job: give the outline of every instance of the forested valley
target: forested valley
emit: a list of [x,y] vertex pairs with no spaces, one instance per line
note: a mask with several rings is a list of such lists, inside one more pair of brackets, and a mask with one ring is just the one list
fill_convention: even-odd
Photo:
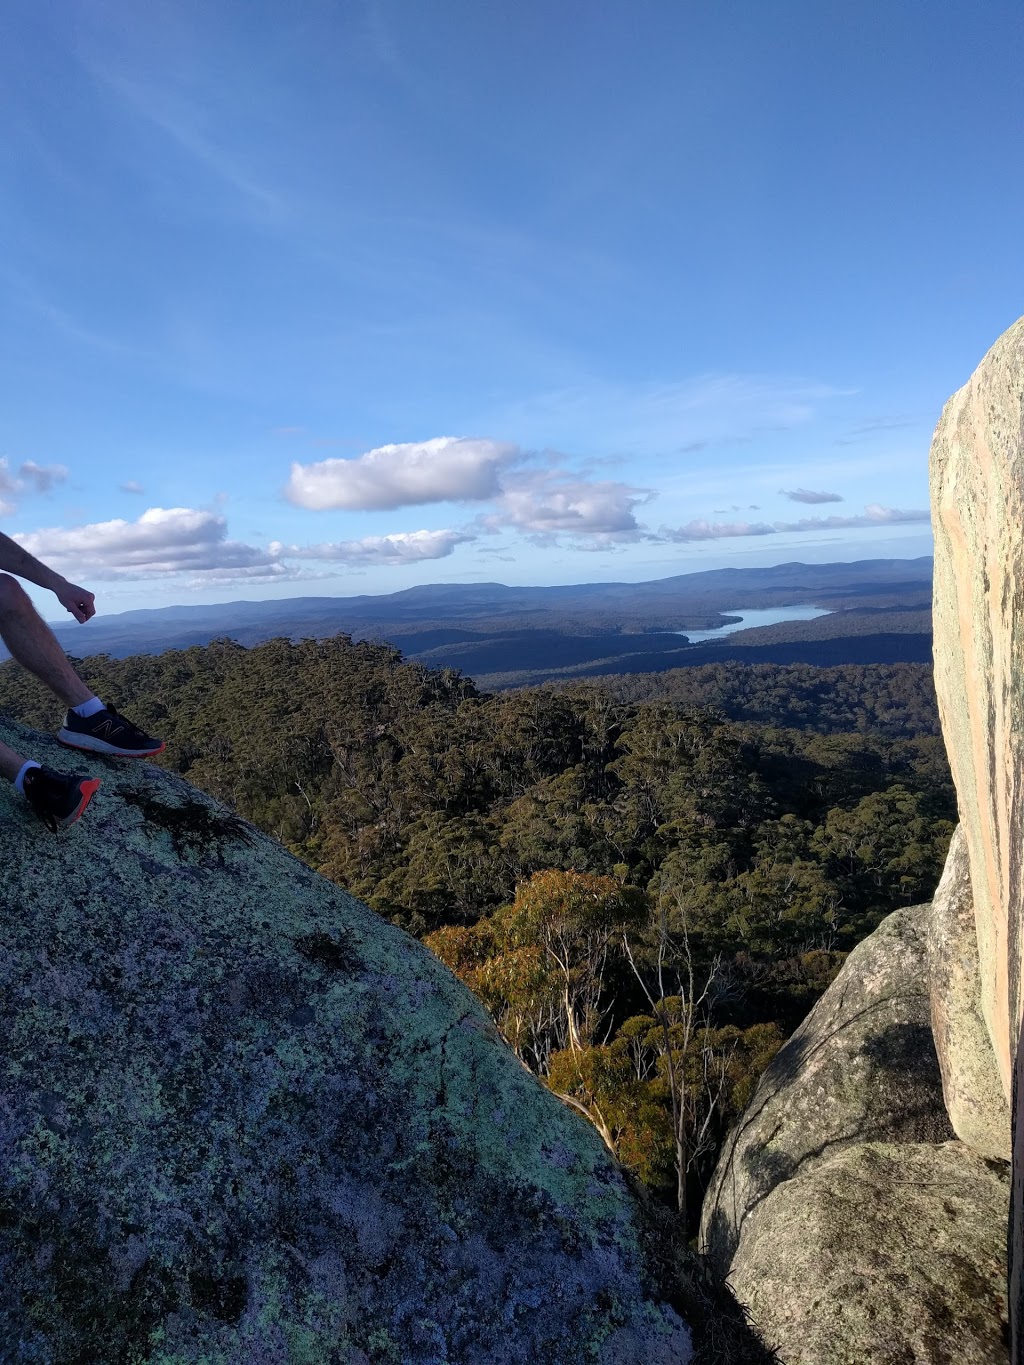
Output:
[[[682,1214],[691,1233],[720,1143],[774,1053],[833,979],[848,951],[892,910],[932,897],[957,814],[926,664],[835,667],[718,665],[484,695],[460,673],[405,663],[395,649],[339,636],[320,641],[275,639],[248,649],[228,640],[154,656],[75,661],[93,690],[168,742],[160,761],[274,836],[300,858],[427,943],[480,996],[507,1041],[548,1086],[593,1122],[624,1165]],[[12,662],[0,666],[0,711],[42,729],[59,719],[51,695]]]

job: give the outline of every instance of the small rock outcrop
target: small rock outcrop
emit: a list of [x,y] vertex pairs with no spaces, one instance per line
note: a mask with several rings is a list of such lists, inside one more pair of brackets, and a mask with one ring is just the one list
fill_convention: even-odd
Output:
[[[9,790],[0,792],[0,913],[0,1359],[13,1365],[55,1365],[71,1361],[227,1365],[305,1362],[311,1365],[520,1365],[524,1362],[679,1365],[702,1358],[686,1315],[704,1291],[636,1197],[591,1126],[567,1110],[516,1061],[476,1001],[428,951],[181,780],[147,765],[127,766],[72,755],[49,740],[0,724],[2,737],[52,765],[100,774],[104,783],[82,823],[53,838]],[[742,1349],[715,1359],[760,1362],[768,1358],[744,1325]]]
[[1006,1360],[1005,1226],[1010,1176],[1004,1163],[988,1162],[956,1141],[940,1145],[871,1143],[843,1148],[796,1180],[780,1184],[766,1197],[733,1265],[732,1284],[768,1342],[776,1345],[786,1365],[987,1365]]
[[941,1144],[954,1136],[943,1103],[940,1073],[931,1037],[929,996],[926,972],[927,905],[895,912],[851,953],[834,983],[767,1069],[751,1102],[725,1145],[703,1208],[702,1247],[720,1273],[727,1273],[739,1251],[750,1265],[744,1246],[763,1214],[765,1202],[778,1185],[804,1176],[844,1147],[873,1141]]
[[940,884],[936,891],[927,928],[929,982],[932,1030],[941,1071],[945,1105],[956,1136],[983,1156],[1009,1162],[1011,1153],[1009,1108],[1001,1084],[991,1040],[982,1012],[977,937],[966,842],[961,826],[954,834]]

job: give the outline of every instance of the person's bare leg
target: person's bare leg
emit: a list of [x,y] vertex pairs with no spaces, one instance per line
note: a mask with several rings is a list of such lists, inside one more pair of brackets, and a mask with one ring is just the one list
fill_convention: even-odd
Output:
[[[76,706],[88,701],[93,695],[72,668],[53,633],[39,615],[27,594],[14,577],[0,573],[0,636],[14,659],[48,686],[66,706]],[[0,752],[0,771],[7,772],[7,761]]]
[[13,782],[24,765],[26,761],[24,757],[0,741],[0,777]]

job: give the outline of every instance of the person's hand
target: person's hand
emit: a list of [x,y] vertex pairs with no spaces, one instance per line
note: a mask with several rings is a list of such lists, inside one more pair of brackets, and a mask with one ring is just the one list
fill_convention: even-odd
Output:
[[64,580],[62,584],[53,590],[58,600],[68,612],[72,614],[78,622],[83,623],[95,615],[94,594],[78,585],[72,584]]

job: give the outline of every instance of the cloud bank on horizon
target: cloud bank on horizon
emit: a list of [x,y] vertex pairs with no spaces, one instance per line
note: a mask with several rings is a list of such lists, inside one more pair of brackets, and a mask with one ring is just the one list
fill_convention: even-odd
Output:
[[[540,550],[562,546],[591,552],[639,542],[661,545],[926,523],[931,518],[928,509],[898,509],[870,502],[860,514],[754,522],[693,520],[683,525],[651,527],[637,513],[657,498],[656,492],[619,481],[592,477],[552,451],[530,452],[509,441],[448,436],[375,448],[353,458],[333,457],[305,464],[293,460],[282,498],[295,507],[319,513],[389,511],[445,504],[478,511],[458,526],[374,534],[352,539],[302,544],[273,539],[264,547],[230,538],[226,516],[206,509],[150,507],[132,522],[124,519],[16,533],[14,538],[34,556],[61,567],[74,563],[101,579],[117,581],[185,577],[196,583],[268,583],[297,578],[329,576],[326,565],[404,567],[450,557],[458,547],[509,533]],[[26,462],[13,477],[0,463],[0,490],[48,492],[68,475],[63,467],[43,468]],[[844,500],[840,494],[799,489],[781,494],[791,500],[817,504]],[[303,564],[320,565],[311,572]]]

